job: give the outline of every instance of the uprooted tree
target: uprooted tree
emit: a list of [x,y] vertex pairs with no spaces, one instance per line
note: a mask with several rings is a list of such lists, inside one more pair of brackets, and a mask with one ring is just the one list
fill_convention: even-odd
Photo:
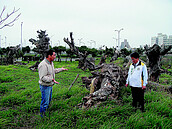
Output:
[[149,71],[150,80],[155,82],[159,80],[160,73],[161,71],[160,62],[162,58],[162,56],[164,56],[167,52],[171,50],[172,46],[170,46],[166,48],[165,47],[161,48],[159,45],[155,44],[152,47],[148,48],[148,46],[145,46],[146,56],[147,54],[148,59],[149,63],[148,61],[148,65],[150,68],[150,73]]
[[[72,36],[72,31],[70,34],[70,41],[68,38],[64,38],[64,40],[69,46],[72,52],[78,56],[80,58],[78,59],[79,63],[78,68],[81,68],[82,70],[86,70],[87,67],[91,72],[92,70],[92,76],[88,77],[82,77],[82,80],[85,85],[85,87],[89,89],[90,90],[90,94],[87,96],[83,98],[83,103],[79,104],[80,107],[85,107],[87,108],[107,99],[108,98],[113,99],[117,99],[118,97],[120,88],[125,85],[124,84],[126,79],[127,73],[128,70],[123,70],[122,72],[121,68],[113,63],[107,64],[103,61],[103,64],[101,60],[99,64],[100,65],[96,65],[88,59],[87,58],[87,52],[83,53],[80,53],[74,43],[74,40]],[[98,69],[101,69],[101,71],[98,71]]]
[[90,94],[82,99],[84,101],[78,105],[78,106],[86,108],[90,107],[94,105],[99,104],[103,101],[107,100],[108,98],[112,100],[116,100],[119,96],[120,92],[120,89],[125,85],[125,81],[127,76],[127,70],[122,70],[120,67],[113,63],[109,63],[111,64],[104,64],[100,71],[101,72],[97,71],[92,72],[92,76],[88,77],[83,77],[81,78],[86,88],[88,88],[90,90]]

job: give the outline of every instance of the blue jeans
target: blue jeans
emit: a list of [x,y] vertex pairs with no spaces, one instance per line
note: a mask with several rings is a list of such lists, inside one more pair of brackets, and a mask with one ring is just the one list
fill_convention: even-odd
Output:
[[41,99],[40,110],[41,115],[45,113],[46,109],[47,110],[51,100],[52,96],[52,87],[48,86],[44,86],[40,84],[41,95]]

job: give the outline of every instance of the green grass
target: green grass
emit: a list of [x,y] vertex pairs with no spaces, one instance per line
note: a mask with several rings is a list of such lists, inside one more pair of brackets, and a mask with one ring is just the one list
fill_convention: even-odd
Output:
[[[39,108],[41,99],[41,95],[38,82],[38,72],[33,72],[29,70],[29,66],[33,65],[36,62],[30,62],[29,64],[21,66],[7,65],[9,66],[0,66],[0,128],[39,128],[43,129],[52,128],[52,129],[57,128],[98,128],[102,129],[119,128],[126,128],[130,129],[137,128],[164,128],[168,129],[172,127],[172,105],[171,94],[166,92],[154,91],[146,91],[145,96],[145,106],[146,112],[143,113],[138,110],[135,113],[131,104],[132,100],[130,88],[121,87],[121,93],[118,101],[112,100],[108,100],[95,107],[95,106],[89,109],[84,109],[78,108],[77,104],[81,103],[83,97],[89,94],[88,90],[82,86],[82,82],[81,77],[91,75],[89,71],[83,71],[76,68],[79,62],[63,62],[59,63],[54,61],[55,68],[64,67],[69,69],[68,71],[64,71],[60,73],[56,74],[56,80],[61,83],[53,86],[53,92],[52,101],[49,108],[49,113],[46,118],[47,119],[42,120],[39,113]],[[70,91],[67,90],[75,78],[77,74],[81,74],[77,80],[74,84]],[[161,75],[160,79],[171,78],[171,75]],[[116,60],[117,64],[121,64],[121,61],[117,61]],[[95,63],[98,63],[97,59]]]
[[161,74],[160,77],[159,81],[161,84],[168,85],[172,85],[172,76],[168,74]]

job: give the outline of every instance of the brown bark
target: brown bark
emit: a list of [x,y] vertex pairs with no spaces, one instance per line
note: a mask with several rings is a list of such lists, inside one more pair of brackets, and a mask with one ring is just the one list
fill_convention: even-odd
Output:
[[149,48],[146,46],[145,45],[146,54],[148,58],[149,64],[148,64],[150,68],[150,72],[149,73],[151,82],[152,81],[157,82],[159,79],[161,68],[160,67],[160,63],[162,56],[166,54],[170,49],[171,51],[172,46],[170,46],[166,48],[164,48],[166,47],[162,48],[156,44],[153,45],[153,46]]

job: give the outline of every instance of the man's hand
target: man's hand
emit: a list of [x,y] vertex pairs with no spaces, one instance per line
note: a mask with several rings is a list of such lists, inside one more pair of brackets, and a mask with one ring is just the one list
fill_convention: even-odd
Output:
[[69,70],[67,69],[66,69],[62,67],[62,70]]
[[146,86],[142,86],[143,91],[145,88],[146,90]]
[[58,82],[53,79],[52,80],[53,82],[57,84],[59,84],[59,82]]
[[125,84],[126,88],[128,85],[129,84]]

